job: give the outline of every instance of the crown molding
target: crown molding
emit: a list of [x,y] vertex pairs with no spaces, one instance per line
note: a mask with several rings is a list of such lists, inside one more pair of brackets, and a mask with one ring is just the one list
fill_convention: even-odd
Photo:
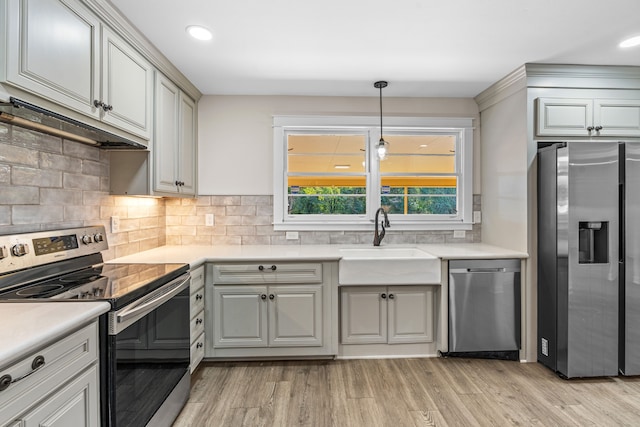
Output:
[[474,98],[479,107],[480,112],[505,99],[519,91],[526,88],[526,68],[524,64],[479,94]]

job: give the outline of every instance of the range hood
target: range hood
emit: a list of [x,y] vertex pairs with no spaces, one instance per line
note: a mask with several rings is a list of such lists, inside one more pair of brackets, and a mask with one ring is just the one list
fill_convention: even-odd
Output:
[[145,145],[126,138],[89,125],[49,110],[21,100],[11,96],[9,102],[0,102],[0,122],[3,122],[49,134],[71,140],[106,149],[148,149]]

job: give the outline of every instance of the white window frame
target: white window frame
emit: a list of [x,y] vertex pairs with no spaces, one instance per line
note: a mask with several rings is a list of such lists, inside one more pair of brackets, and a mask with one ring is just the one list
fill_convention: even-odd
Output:
[[[377,157],[373,147],[380,138],[379,116],[273,116],[274,176],[274,229],[278,231],[294,230],[303,231],[347,231],[370,230],[380,201],[380,176]],[[287,171],[287,134],[292,133],[329,133],[351,131],[368,134],[366,157],[367,211],[365,215],[287,215],[288,192]],[[402,134],[409,132],[440,132],[456,136],[456,172],[458,176],[457,213],[453,215],[411,215],[395,214],[389,216],[392,226],[390,231],[423,230],[471,230],[473,222],[473,118],[421,117],[394,117],[384,117],[384,135]]]

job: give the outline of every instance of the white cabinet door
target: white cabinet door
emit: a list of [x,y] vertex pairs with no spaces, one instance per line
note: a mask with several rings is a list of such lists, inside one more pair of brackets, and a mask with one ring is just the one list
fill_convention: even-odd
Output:
[[589,128],[593,128],[593,99],[551,98],[539,98],[537,101],[537,129],[536,134],[539,136],[591,136]]
[[341,343],[346,344],[387,343],[387,311],[386,286],[360,286],[356,287],[340,287],[341,309]]
[[153,96],[153,66],[128,44],[104,25],[102,31],[102,94],[101,99],[107,106],[103,111],[103,121],[146,139],[150,139],[152,127],[151,122],[151,108]]
[[433,287],[429,286],[394,286],[388,288],[388,343],[408,343],[429,342],[433,342],[433,318],[434,314],[433,295]]
[[640,100],[612,99],[614,100],[596,99],[594,105],[594,124],[601,127],[598,133],[601,136],[625,136],[636,137],[640,136]]
[[162,75],[157,72],[155,90],[155,130],[152,148],[154,159],[154,191],[174,193],[178,191],[178,165],[177,161],[178,153],[178,112],[180,96],[178,87]]
[[21,418],[23,426],[67,427],[71,426],[78,427],[100,427],[99,412],[98,370],[96,364],[62,388],[26,415]]
[[78,0],[21,0],[7,2],[8,11],[6,80],[16,86],[95,118],[99,118],[102,111],[94,106],[94,101],[100,98],[99,78],[100,74],[100,32],[100,21]]
[[186,194],[195,195],[196,191],[197,175],[196,176],[197,147],[196,130],[197,122],[196,103],[182,92],[180,92],[179,101],[179,117],[178,121],[179,125],[178,154],[178,177],[181,184],[179,188],[181,193]]
[[225,286],[221,287],[214,287],[214,347],[264,347],[268,345],[267,306],[267,288],[263,286]]
[[323,304],[322,285],[304,285],[300,286],[269,286],[269,346],[274,347],[299,346],[323,346]]

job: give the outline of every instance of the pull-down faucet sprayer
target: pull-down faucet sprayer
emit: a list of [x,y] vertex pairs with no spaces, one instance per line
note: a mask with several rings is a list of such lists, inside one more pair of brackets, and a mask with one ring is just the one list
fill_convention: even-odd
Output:
[[[376,211],[375,216],[375,227],[373,245],[375,246],[379,246],[385,235],[385,227],[390,227],[390,223],[386,211],[381,207]],[[383,219],[381,222],[379,219],[379,215],[381,212],[383,215]],[[381,228],[381,231],[378,230],[379,224]]]

